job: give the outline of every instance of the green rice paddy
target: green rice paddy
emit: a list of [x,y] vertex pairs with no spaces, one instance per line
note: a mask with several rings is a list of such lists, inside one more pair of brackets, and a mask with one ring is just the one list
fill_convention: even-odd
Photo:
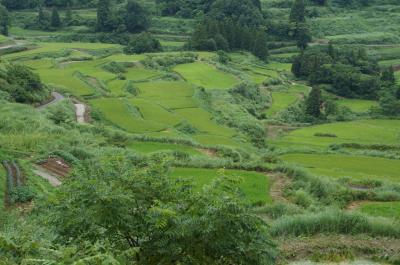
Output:
[[339,106],[344,106],[348,108],[352,111],[358,113],[362,113],[366,112],[372,108],[378,106],[378,102],[370,100],[352,99],[341,99],[337,101],[336,101]]
[[400,221],[400,202],[368,202],[363,204],[362,204],[358,210],[369,215],[376,217],[383,217],[392,218]]
[[174,68],[174,71],[178,72],[180,75],[188,81],[198,86],[201,86],[208,89],[228,89],[232,87],[239,82],[233,75],[224,72],[215,68],[214,66],[204,63],[194,62],[196,63],[183,64],[179,65]]
[[[341,122],[307,127],[293,131],[284,136],[275,142],[281,146],[299,146],[313,148],[325,148],[332,144],[348,143],[371,144],[381,144],[392,145],[400,143],[400,120],[357,120],[359,121]],[[326,137],[316,136],[319,134],[332,134],[337,137]]]
[[338,154],[327,154],[323,155],[319,154],[289,154],[281,156],[284,161],[298,165],[303,167],[310,172],[318,176],[325,176],[338,178],[347,177],[361,179],[378,180],[400,182],[400,177],[399,173],[400,165],[400,160],[388,159],[376,157],[360,156],[354,156]]
[[174,168],[171,173],[171,177],[176,178],[181,178],[185,179],[188,178],[194,181],[196,186],[200,189],[204,185],[210,184],[217,177],[222,175],[236,177],[240,177],[243,181],[238,185],[243,191],[245,196],[250,202],[259,204],[263,204],[272,200],[269,194],[270,186],[270,181],[268,177],[264,174],[250,171],[232,170],[205,169],[189,168]]

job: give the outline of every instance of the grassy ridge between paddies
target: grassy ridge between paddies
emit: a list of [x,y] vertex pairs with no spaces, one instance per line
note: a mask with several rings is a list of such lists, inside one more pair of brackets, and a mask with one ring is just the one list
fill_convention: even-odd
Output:
[[166,151],[175,151],[184,152],[190,155],[194,155],[198,156],[203,154],[198,150],[193,147],[177,144],[164,143],[154,142],[140,142],[136,141],[129,144],[129,148],[141,153],[147,154],[155,152]]
[[[280,146],[290,147],[294,146],[299,147],[304,147],[325,148],[332,144],[348,143],[373,144],[398,145],[400,142],[400,120],[359,120],[357,121],[343,122],[333,123],[302,128],[291,132],[279,139],[275,143]],[[322,137],[317,135],[320,134],[332,134],[337,137]]]
[[376,157],[360,156],[354,156],[338,154],[328,154],[324,155],[318,154],[288,154],[280,157],[283,161],[299,165],[305,168],[305,169],[318,176],[324,176],[341,178],[342,177],[350,177],[359,179],[380,180],[385,180],[389,181],[400,182],[400,160],[388,159]]
[[243,191],[246,197],[251,203],[262,204],[272,201],[269,193],[270,189],[270,181],[268,177],[264,174],[250,171],[232,170],[204,169],[192,168],[174,168],[171,173],[171,177],[176,178],[188,178],[192,179],[195,183],[196,187],[200,188],[204,185],[211,183],[214,179],[223,174],[226,176],[241,177],[243,182],[238,185]]
[[368,202],[363,204],[362,204],[358,210],[369,215],[377,217],[383,217],[392,218],[400,221],[400,202]]
[[240,81],[232,75],[224,72],[215,68],[214,66],[204,63],[195,62],[195,63],[182,64],[175,67],[174,71],[178,72],[183,78],[189,82],[198,86],[201,86],[207,89],[228,89],[232,87]]
[[0,165],[0,214],[2,213],[5,207],[5,194],[7,182],[6,178],[6,172],[2,165]]

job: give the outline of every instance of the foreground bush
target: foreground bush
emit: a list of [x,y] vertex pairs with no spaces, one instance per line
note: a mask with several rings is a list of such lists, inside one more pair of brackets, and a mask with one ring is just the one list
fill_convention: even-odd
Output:
[[239,264],[273,264],[275,255],[274,247],[269,238],[265,223],[253,214],[249,206],[242,202],[236,187],[236,180],[222,177],[210,185],[206,186],[199,192],[194,192],[191,184],[185,181],[173,182],[166,175],[168,168],[164,162],[153,157],[154,161],[143,160],[137,157],[128,157],[121,151],[111,150],[97,160],[88,162],[78,170],[72,181],[63,184],[56,201],[52,202],[51,210],[48,220],[53,224],[58,235],[57,242],[69,242],[76,244],[106,242],[110,245],[114,253],[126,253],[127,264]]

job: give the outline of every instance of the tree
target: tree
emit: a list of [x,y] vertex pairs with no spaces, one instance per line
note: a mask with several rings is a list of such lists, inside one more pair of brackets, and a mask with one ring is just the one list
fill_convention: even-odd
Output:
[[9,14],[7,10],[4,6],[0,4],[0,34],[7,36],[8,36],[9,32],[10,20]]
[[296,25],[295,34],[296,44],[299,49],[304,50],[308,47],[308,43],[311,42],[312,37],[311,36],[308,28],[306,23],[299,23]]
[[129,32],[134,33],[139,33],[148,29],[149,23],[148,17],[145,10],[144,9],[137,1],[133,0],[129,0],[126,7],[126,13],[125,22],[126,28]]
[[53,28],[57,28],[61,27],[61,22],[59,14],[56,8],[54,7],[53,6],[51,17],[51,25]]
[[43,8],[41,5],[40,5],[38,9],[37,22],[38,27],[43,30],[49,30],[50,28],[50,18],[48,14]]
[[306,114],[310,115],[316,118],[319,118],[321,114],[321,109],[322,99],[321,90],[317,87],[313,87],[311,91],[306,100],[305,105],[305,110]]
[[263,30],[258,30],[256,34],[255,35],[254,44],[252,48],[252,53],[260,59],[264,61],[266,61],[268,56],[267,39],[266,34]]
[[379,104],[381,111],[384,115],[393,116],[399,116],[400,114],[400,99],[397,94],[400,90],[398,87],[392,86],[394,87],[385,88],[381,95],[380,99],[379,100]]
[[155,52],[162,51],[162,47],[159,41],[153,37],[150,33],[144,32],[137,35],[131,39],[126,47],[124,48],[124,52],[127,54],[139,54],[149,52]]
[[64,24],[66,25],[70,25],[73,19],[72,14],[71,6],[69,5],[68,4],[66,11],[65,17],[64,20]]
[[295,0],[292,6],[290,14],[290,22],[297,23],[303,23],[306,21],[305,16],[305,7],[304,0]]
[[195,192],[191,184],[186,181],[173,181],[167,175],[168,167],[164,158],[160,157],[149,161],[139,161],[132,157],[127,157],[123,151],[113,149],[105,152],[99,159],[86,162],[77,172],[71,181],[62,186],[52,207],[54,211],[48,218],[60,237],[71,243],[87,242],[92,244],[106,242],[113,246],[114,253],[124,253],[127,263],[142,265],[171,264],[218,264],[222,265],[239,264],[265,265],[274,263],[275,253],[274,246],[269,237],[266,225],[260,218],[254,215],[241,197],[237,187],[239,180],[222,176],[209,185],[205,185],[200,191]]
[[103,32],[106,32],[111,31],[111,15],[110,0],[100,0],[98,1],[97,12],[97,27],[96,25],[97,31]]
[[394,70],[392,66],[389,66],[391,67],[386,68],[382,71],[381,78],[381,80],[385,85],[390,86],[395,84],[396,82],[395,76],[394,74]]

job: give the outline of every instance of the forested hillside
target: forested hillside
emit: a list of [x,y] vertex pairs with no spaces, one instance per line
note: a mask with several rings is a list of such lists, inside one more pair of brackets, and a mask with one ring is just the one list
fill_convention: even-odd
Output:
[[0,0],[0,182],[0,264],[47,265],[53,264],[88,265],[100,264],[175,265],[359,264],[366,265],[400,264],[400,0]]

